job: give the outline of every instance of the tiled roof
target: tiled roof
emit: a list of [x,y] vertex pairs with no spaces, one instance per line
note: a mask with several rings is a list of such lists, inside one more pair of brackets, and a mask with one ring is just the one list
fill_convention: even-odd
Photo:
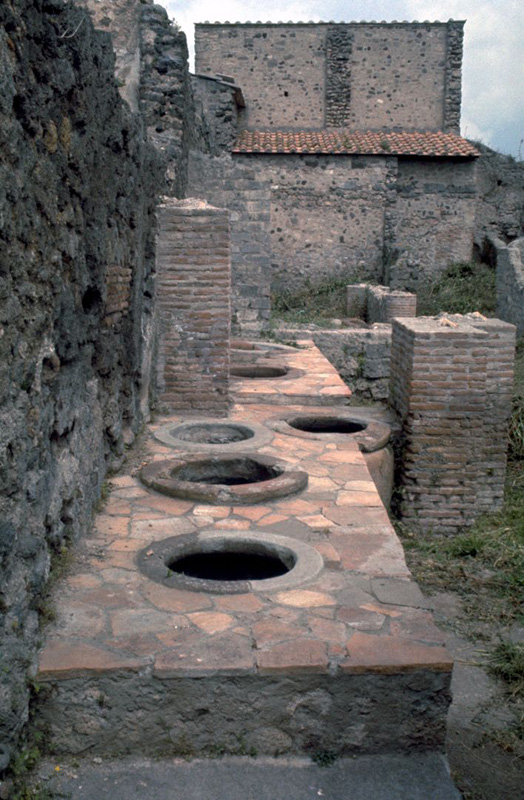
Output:
[[380,132],[358,132],[339,130],[326,130],[315,132],[296,132],[242,131],[233,148],[233,153],[302,154],[347,154],[445,157],[475,157],[480,155],[473,145],[461,137],[451,133],[433,132],[412,132],[408,133]]

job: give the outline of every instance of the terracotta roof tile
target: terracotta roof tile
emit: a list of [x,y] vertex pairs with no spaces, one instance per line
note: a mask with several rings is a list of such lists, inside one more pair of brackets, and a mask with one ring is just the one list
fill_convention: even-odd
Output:
[[350,154],[443,157],[475,157],[480,155],[473,145],[461,137],[451,133],[433,132],[359,132],[339,130],[326,130],[317,132],[249,131],[242,131],[233,148],[233,153],[302,154]]

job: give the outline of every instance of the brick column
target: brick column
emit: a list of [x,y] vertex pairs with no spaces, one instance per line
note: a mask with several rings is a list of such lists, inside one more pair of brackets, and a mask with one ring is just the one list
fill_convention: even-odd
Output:
[[451,317],[394,319],[392,333],[390,401],[402,420],[404,445],[400,481],[403,492],[400,507],[402,518],[419,528],[432,529],[441,533],[453,533],[471,524],[481,512],[498,508],[502,503],[506,464],[507,432],[511,403],[515,334],[514,327],[498,320],[487,320],[477,315]]
[[157,242],[157,304],[158,326],[157,389],[160,408],[164,411],[172,410],[197,414],[226,415],[229,407],[229,350],[231,307],[231,281],[229,215],[227,210],[214,208],[199,200],[177,200],[166,198],[159,209],[159,224]]

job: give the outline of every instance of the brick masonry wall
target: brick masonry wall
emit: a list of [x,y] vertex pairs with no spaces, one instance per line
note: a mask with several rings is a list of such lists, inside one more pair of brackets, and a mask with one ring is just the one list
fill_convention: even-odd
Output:
[[515,325],[519,337],[524,335],[524,238],[521,238],[506,246],[499,240],[495,240],[496,258],[496,277],[497,315],[502,319]]
[[416,295],[406,292],[392,290],[387,287],[379,286],[367,286],[367,298],[366,321],[371,324],[374,323],[391,323],[395,317],[412,317],[416,316]]
[[[212,75],[219,73],[233,77],[242,87],[247,101],[247,127],[251,129],[316,129],[343,125],[353,129],[457,130],[460,105],[460,77],[462,22],[445,23],[251,24],[200,24],[195,27],[196,72]],[[348,108],[343,110],[341,92]]]
[[449,534],[471,525],[481,511],[497,509],[502,503],[506,462],[507,427],[510,410],[514,352],[514,327],[496,320],[486,320],[474,314],[467,317],[394,319],[392,336],[390,402],[402,420],[404,443],[401,470],[402,495],[400,509],[402,517],[413,526]]
[[159,207],[159,230],[157,242],[157,270],[158,345],[157,374],[158,404],[160,409],[203,415],[225,416],[229,408],[229,351],[231,307],[230,298],[231,287],[229,215],[226,210],[214,208],[201,201],[169,201]]
[[385,283],[394,288],[416,291],[418,283],[442,271],[451,263],[471,260],[473,252],[473,235],[476,204],[475,163],[471,161],[458,161],[399,159],[395,202],[388,205],[385,228]]
[[270,314],[271,248],[270,239],[270,186],[267,176],[259,172],[254,163],[234,160],[228,154],[216,158],[193,150],[190,162],[190,185],[195,196],[204,197],[216,206],[230,209],[231,233],[232,308],[232,317],[235,328],[256,333],[268,321]]

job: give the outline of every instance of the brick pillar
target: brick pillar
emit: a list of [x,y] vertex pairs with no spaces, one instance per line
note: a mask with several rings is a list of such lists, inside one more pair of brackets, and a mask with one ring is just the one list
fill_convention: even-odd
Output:
[[514,327],[498,320],[487,320],[475,315],[456,315],[446,318],[406,318],[393,320],[392,337],[390,398],[402,421],[404,445],[400,479],[402,494],[400,509],[402,517],[417,527],[443,533],[453,533],[471,524],[481,512],[498,508],[502,503],[506,465],[507,433],[511,402],[515,333]]
[[160,410],[220,416],[226,415],[229,408],[229,354],[231,303],[231,281],[229,215],[227,210],[214,208],[199,200],[177,200],[166,198],[160,207],[157,246],[157,301],[158,329],[157,388]]
[[480,479],[477,489],[477,503],[480,511],[490,511],[501,506],[503,502],[507,455],[508,425],[512,408],[516,331],[513,325],[497,319],[484,319],[480,316],[468,315],[468,324],[489,334],[485,344],[486,349],[485,422],[486,433],[482,457],[478,464]]

